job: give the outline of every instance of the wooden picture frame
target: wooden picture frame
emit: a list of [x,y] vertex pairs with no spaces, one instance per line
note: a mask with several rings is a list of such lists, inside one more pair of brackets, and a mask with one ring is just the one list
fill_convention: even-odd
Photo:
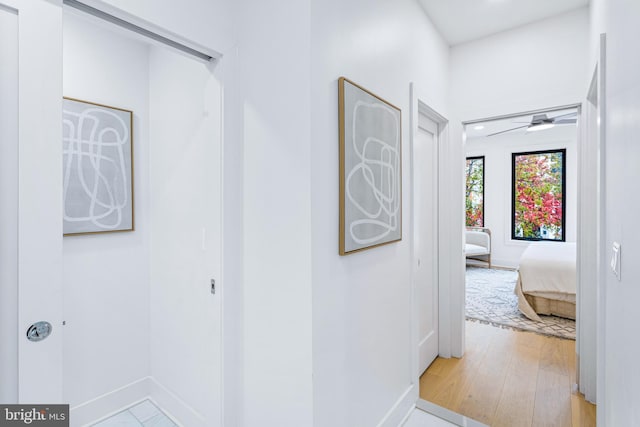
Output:
[[402,157],[401,110],[378,96],[342,76],[338,82],[339,110],[339,149],[340,153],[339,170],[340,201],[339,206],[339,255],[345,255],[402,240]]
[[72,98],[63,97],[63,235],[70,235],[130,231],[134,231],[133,140],[133,111]]

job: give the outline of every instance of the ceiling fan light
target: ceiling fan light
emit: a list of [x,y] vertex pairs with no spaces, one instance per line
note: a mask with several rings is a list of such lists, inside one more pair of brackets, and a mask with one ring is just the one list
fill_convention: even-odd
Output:
[[534,124],[530,125],[527,129],[527,132],[539,131],[549,129],[554,127],[554,123],[546,123],[542,122],[544,123]]

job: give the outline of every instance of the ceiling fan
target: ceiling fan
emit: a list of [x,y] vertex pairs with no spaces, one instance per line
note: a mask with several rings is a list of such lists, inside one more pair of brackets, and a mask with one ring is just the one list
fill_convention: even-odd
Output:
[[533,116],[530,122],[512,122],[515,123],[527,123],[527,124],[487,135],[489,137],[516,130],[526,128],[526,132],[538,131],[551,128],[556,125],[569,124],[574,124],[577,120],[577,112],[573,112],[553,117],[548,117],[546,113],[533,115]]

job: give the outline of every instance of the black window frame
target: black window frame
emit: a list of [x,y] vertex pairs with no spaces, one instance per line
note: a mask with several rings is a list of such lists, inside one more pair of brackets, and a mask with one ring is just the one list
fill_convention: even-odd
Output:
[[486,160],[485,155],[475,156],[466,157],[465,162],[465,187],[466,185],[466,160],[482,159],[482,226],[470,226],[466,225],[466,199],[465,202],[465,227],[486,227],[485,214],[485,180]]
[[[560,149],[553,149],[532,151],[512,153],[512,180],[511,197],[512,201],[511,206],[511,239],[521,241],[534,241],[557,242],[566,242],[566,200],[567,196],[566,191],[566,148],[562,148]],[[527,238],[525,237],[517,237],[515,227],[516,185],[516,157],[527,155],[550,154],[554,154],[555,153],[562,153],[562,176],[561,180],[562,190],[562,234],[561,239]]]

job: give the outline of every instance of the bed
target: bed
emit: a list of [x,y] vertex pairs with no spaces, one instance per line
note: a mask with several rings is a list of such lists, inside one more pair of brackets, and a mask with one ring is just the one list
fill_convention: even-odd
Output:
[[576,244],[571,242],[536,242],[529,245],[522,255],[520,262],[515,292],[518,297],[518,305],[521,312],[531,320],[540,321],[538,314],[551,315],[574,319],[576,311]]

